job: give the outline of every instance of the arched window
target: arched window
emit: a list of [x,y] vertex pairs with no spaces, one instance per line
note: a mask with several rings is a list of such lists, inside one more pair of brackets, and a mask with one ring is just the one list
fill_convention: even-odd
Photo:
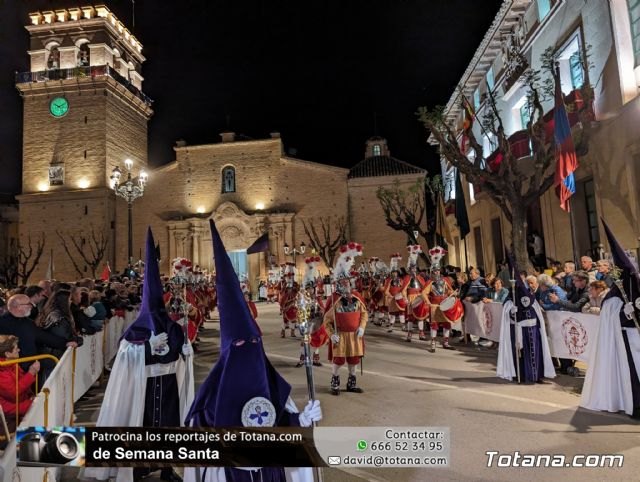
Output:
[[47,69],[60,69],[60,53],[57,45],[52,45],[49,49],[49,55],[47,61]]
[[80,67],[89,66],[90,64],[90,55],[89,42],[85,40],[86,41],[81,41],[82,43],[79,42],[78,47],[79,48],[78,53],[77,65]]
[[373,156],[380,156],[381,154],[381,146],[377,144],[373,146]]
[[222,171],[222,193],[232,193],[236,192],[235,175],[235,169],[231,166],[226,166]]

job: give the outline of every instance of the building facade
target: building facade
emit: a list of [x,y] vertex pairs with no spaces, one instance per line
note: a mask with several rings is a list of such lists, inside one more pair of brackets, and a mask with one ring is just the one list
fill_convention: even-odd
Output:
[[[595,97],[593,108],[595,117],[588,154],[579,158],[579,167],[575,173],[576,193],[571,197],[572,214],[562,211],[553,188],[546,192],[527,213],[528,234],[536,232],[544,239],[545,256],[549,259],[564,261],[584,255],[599,256],[608,249],[600,218],[610,225],[625,248],[636,252],[640,245],[640,198],[637,187],[640,180],[640,96],[640,2],[633,0],[505,0],[447,105],[445,114],[461,135],[463,123],[462,92],[475,109],[478,119],[482,119],[489,89],[493,94],[513,151],[521,153],[521,162],[526,163],[531,156],[525,129],[530,117],[523,80],[527,69],[541,69],[541,55],[550,47],[559,66],[562,92],[569,98],[576,95],[586,77],[579,60],[580,51],[587,49],[591,65],[588,73]],[[450,202],[457,196],[465,196],[471,229],[465,240],[469,265],[482,267],[488,272],[495,272],[497,262],[503,259],[510,242],[510,226],[501,211],[479,184],[475,186],[463,181],[463,193],[454,192],[455,169],[443,160],[442,171],[446,184],[446,199]],[[486,157],[483,161],[489,166],[497,151],[496,139],[481,130],[480,122],[476,121],[473,127],[475,136],[483,146]],[[465,266],[464,243],[460,238],[454,216],[448,217],[456,241],[450,252],[457,264]],[[542,101],[545,114],[553,109],[553,97]],[[575,134],[580,127],[570,112],[569,119]]]
[[[426,175],[424,170],[391,157],[386,141],[378,136],[366,142],[365,159],[351,170],[298,159],[285,155],[279,133],[273,133],[269,139],[251,140],[230,132],[221,133],[221,141],[202,145],[188,145],[183,140],[175,143],[175,161],[151,170],[147,164],[147,123],[153,114],[152,102],[142,91],[142,45],[105,6],[31,13],[31,24],[26,27],[30,35],[31,71],[17,74],[16,85],[24,101],[23,160],[22,192],[19,196],[19,228],[21,239],[45,235],[46,253],[53,252],[56,279],[73,279],[93,275],[70,241],[73,235],[90,258],[91,232],[107,239],[104,261],[121,271],[128,261],[128,222],[126,201],[114,195],[111,178],[114,168],[131,158],[134,172],[144,168],[150,177],[143,196],[133,203],[133,259],[142,258],[146,226],[151,226],[160,248],[163,272],[169,272],[172,258],[184,257],[209,270],[213,262],[208,219],[215,219],[238,273],[246,273],[250,280],[266,279],[269,265],[293,260],[283,252],[285,244],[295,248],[302,243],[310,244],[303,225],[320,217],[343,218],[347,224],[347,237],[363,243],[365,256],[378,256],[383,260],[406,245],[406,235],[387,227],[376,193],[379,186],[399,182],[403,187]],[[245,251],[263,232],[269,232],[270,252],[247,256]],[[47,262],[41,262],[32,277],[37,280],[45,276]],[[301,269],[304,255],[296,260]]]

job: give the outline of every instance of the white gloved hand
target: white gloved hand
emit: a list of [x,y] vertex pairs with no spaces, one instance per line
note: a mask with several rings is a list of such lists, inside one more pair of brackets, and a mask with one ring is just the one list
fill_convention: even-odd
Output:
[[167,345],[168,337],[167,333],[162,333],[155,335],[152,331],[149,341],[151,348],[152,353],[161,355],[168,353],[168,347]]
[[331,340],[335,343],[339,343],[340,339],[339,335],[334,333],[334,334],[331,335]]
[[359,327],[357,331],[357,337],[360,338],[364,335],[365,328]]
[[182,354],[185,356],[190,356],[194,354],[194,351],[192,345],[189,343],[185,343],[182,347]]
[[96,309],[92,306],[87,306],[83,311],[84,313],[87,317],[92,318],[96,313]]
[[315,422],[319,422],[322,418],[322,413],[319,400],[314,400],[308,402],[303,411],[299,416],[300,427],[307,427],[311,426]]
[[633,304],[630,302],[629,302],[625,304],[623,308],[623,311],[628,319],[632,319],[633,318],[634,308]]
[[518,308],[515,306],[513,306],[510,310],[510,312],[511,316],[515,316],[517,313],[518,312]]

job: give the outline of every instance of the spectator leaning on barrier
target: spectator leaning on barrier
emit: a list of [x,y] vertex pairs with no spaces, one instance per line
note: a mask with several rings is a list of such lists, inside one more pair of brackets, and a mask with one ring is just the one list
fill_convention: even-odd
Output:
[[[76,286],[72,288],[70,298],[71,302],[70,307],[70,311],[72,316],[72,320],[74,324],[74,331],[77,333],[90,335],[95,333],[95,329],[91,325],[90,317],[94,314],[93,310],[89,311],[89,313],[85,313],[85,310],[88,306],[88,294],[86,288]],[[82,304],[83,296],[85,294],[85,305]]]
[[509,294],[509,290],[503,286],[501,278],[495,278],[491,285],[491,289],[487,292],[487,296],[481,301],[487,303],[491,302],[504,303]]
[[589,302],[583,306],[582,311],[584,313],[599,315],[600,313],[602,303],[604,299],[609,292],[610,291],[604,281],[596,280],[598,281],[591,282],[589,286]]
[[611,265],[608,260],[600,259],[596,264],[597,273],[596,274],[596,280],[602,281],[606,284],[608,288],[612,287],[614,283],[614,279],[610,274]]
[[540,293],[538,279],[535,275],[529,275],[525,277],[526,286],[527,285],[528,286],[530,291],[534,294],[537,300],[539,301],[540,297]]
[[89,294],[89,301],[90,305],[94,310],[94,314],[91,318],[91,326],[97,330],[102,330],[103,328],[104,322],[107,317],[107,312],[105,307],[101,301],[102,299],[102,294],[96,290],[92,290]]
[[[44,346],[54,347],[63,350],[68,346],[76,346],[75,342],[68,343],[65,339],[47,332],[36,326],[33,320],[28,318],[31,308],[31,304],[27,295],[15,295],[9,299],[7,303],[9,312],[0,317],[0,334],[17,336],[21,355],[23,357],[28,357],[42,354]],[[43,370],[48,366],[53,368],[53,362],[49,360],[43,360],[42,365]],[[25,371],[30,367],[28,363],[20,364]]]
[[589,293],[587,287],[589,280],[589,275],[583,271],[578,271],[572,274],[573,287],[569,293],[566,300],[562,300],[556,293],[550,293],[549,298],[550,301],[558,305],[560,310],[574,312],[581,312],[583,307],[589,302]]
[[542,274],[538,276],[540,295],[539,302],[542,308],[547,311],[556,310],[561,310],[561,305],[557,302],[553,302],[550,298],[551,294],[555,294],[559,300],[566,300],[566,293],[557,285],[552,277],[546,274]]
[[[36,360],[31,364],[26,372],[18,365],[18,378],[16,386],[16,367],[12,365],[4,366],[0,366],[0,404],[5,414],[8,415],[16,414],[16,387],[18,392],[18,414],[22,416],[26,413],[32,402],[34,395],[31,388],[36,379],[36,375],[40,369],[40,363]],[[12,335],[0,335],[0,361],[4,361],[14,359],[18,359],[20,355],[19,341],[17,337]]]
[[480,302],[485,296],[488,287],[484,279],[481,277],[478,269],[470,268],[469,279],[461,288],[460,298],[473,303]]
[[[82,339],[77,337],[70,308],[70,292],[65,290],[60,290],[51,297],[40,314],[37,323],[40,327],[49,333],[64,339],[67,343],[75,341],[77,343]],[[43,348],[43,353],[48,353],[59,358],[64,354],[64,348],[46,345]]]
[[590,283],[596,280],[597,269],[591,257],[587,256],[580,257],[581,269],[588,273],[590,278]]

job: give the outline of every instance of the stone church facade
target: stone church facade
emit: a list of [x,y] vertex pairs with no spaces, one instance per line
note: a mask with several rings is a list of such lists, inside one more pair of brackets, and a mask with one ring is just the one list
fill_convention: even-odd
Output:
[[[407,186],[427,173],[422,169],[391,157],[385,138],[373,137],[366,142],[365,158],[350,170],[285,156],[281,137],[274,132],[269,139],[249,140],[230,132],[221,134],[221,141],[191,146],[180,140],[175,144],[175,161],[154,169],[147,165],[147,124],[153,113],[151,100],[142,92],[142,45],[105,6],[30,13],[30,72],[17,74],[16,85],[24,101],[23,158],[23,180],[19,203],[19,230],[21,238],[45,236],[45,253],[53,253],[56,279],[75,279],[80,277],[61,240],[75,234],[88,246],[91,229],[107,238],[105,260],[119,272],[127,263],[127,203],[113,193],[110,176],[114,168],[131,158],[136,173],[143,168],[150,176],[143,196],[133,203],[133,256],[136,261],[142,252],[146,227],[151,226],[160,248],[163,272],[169,272],[171,259],[182,255],[205,269],[213,266],[208,219],[214,218],[235,264],[253,280],[266,278],[269,264],[293,260],[283,252],[285,243],[292,247],[309,243],[302,221],[324,216],[347,219],[347,237],[363,244],[365,257],[376,256],[388,261],[389,254],[406,246],[406,235],[387,227],[376,195],[377,187],[397,182]],[[263,233],[268,230],[271,251],[247,256],[244,251]],[[48,265],[45,255],[31,278],[42,279]],[[76,265],[85,276],[92,276],[76,253]],[[297,257],[298,268],[302,268],[304,255]]]

